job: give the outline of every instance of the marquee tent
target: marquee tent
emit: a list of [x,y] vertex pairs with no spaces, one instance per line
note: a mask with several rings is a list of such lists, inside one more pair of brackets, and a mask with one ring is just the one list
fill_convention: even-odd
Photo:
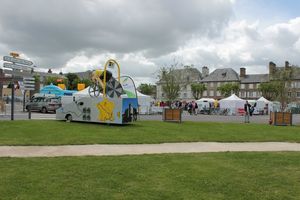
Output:
[[153,102],[154,101],[152,97],[141,93],[138,90],[137,93],[138,99],[139,109],[139,113],[142,114],[149,114],[151,109],[151,102]]
[[229,115],[235,115],[243,113],[244,108],[245,100],[242,99],[238,97],[234,94],[230,95],[232,96],[222,99],[219,102],[221,111],[222,110],[227,109]]
[[273,103],[272,102],[268,100],[263,97],[260,97],[257,101],[257,110],[264,113],[265,114],[269,113],[270,110],[272,110]]

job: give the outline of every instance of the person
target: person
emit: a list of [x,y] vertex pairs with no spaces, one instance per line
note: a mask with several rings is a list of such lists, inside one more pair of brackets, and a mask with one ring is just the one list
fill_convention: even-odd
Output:
[[250,123],[250,122],[249,118],[251,105],[247,102],[249,101],[246,101],[244,105],[245,119],[244,123],[245,122],[246,123]]
[[252,116],[256,106],[256,101],[252,107],[251,105],[250,112],[250,116]]

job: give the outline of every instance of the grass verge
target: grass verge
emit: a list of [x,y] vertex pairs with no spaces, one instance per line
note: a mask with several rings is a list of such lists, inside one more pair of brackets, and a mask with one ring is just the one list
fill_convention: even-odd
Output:
[[178,142],[215,141],[222,142],[256,142],[277,141],[300,142],[300,126],[284,127],[274,126],[259,124],[246,124],[198,122],[171,123],[155,121],[141,121],[134,124],[122,126],[101,124],[79,123],[76,122],[68,123],[60,121],[44,120],[34,120],[30,121],[0,121],[0,145],[52,145],[75,144],[128,144]]
[[89,157],[32,158],[0,158],[0,189],[1,199],[29,199],[33,200],[48,199],[81,199],[137,199],[141,200],[158,199],[198,199],[213,200],[224,199],[273,199],[299,199],[300,193],[300,185],[299,181],[300,175],[300,153],[280,152],[276,153],[216,153],[194,154],[176,154],[133,156]]

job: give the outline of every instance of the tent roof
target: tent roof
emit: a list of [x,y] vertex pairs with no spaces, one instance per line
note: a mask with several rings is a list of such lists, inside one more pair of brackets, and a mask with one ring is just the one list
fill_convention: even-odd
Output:
[[266,99],[262,96],[263,97],[260,97],[257,101],[270,102],[270,101]]
[[196,101],[203,101],[214,102],[216,100],[212,98],[202,98]]
[[222,101],[246,101],[240,98],[234,94],[230,95],[232,96],[219,100]]
[[137,89],[136,93],[137,91],[137,96],[140,97],[151,97],[147,95],[140,93]]

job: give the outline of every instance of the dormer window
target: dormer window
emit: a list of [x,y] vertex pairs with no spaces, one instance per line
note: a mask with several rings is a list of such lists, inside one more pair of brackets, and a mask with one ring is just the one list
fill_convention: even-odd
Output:
[[226,77],[226,73],[227,74],[225,71],[223,74],[222,72],[222,77]]

